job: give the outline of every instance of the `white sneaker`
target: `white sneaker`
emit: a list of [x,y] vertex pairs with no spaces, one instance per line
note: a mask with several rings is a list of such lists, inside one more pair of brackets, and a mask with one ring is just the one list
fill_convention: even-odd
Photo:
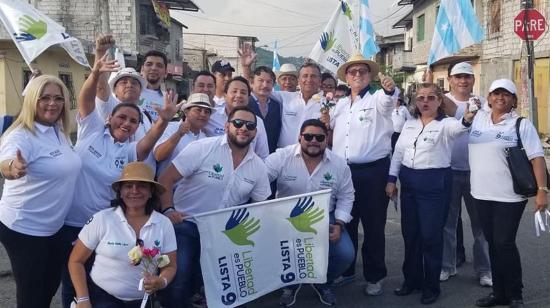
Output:
[[484,287],[491,287],[493,286],[492,277],[490,273],[483,273],[485,274],[481,274],[479,280],[479,284]]
[[365,289],[365,293],[368,295],[373,296],[377,296],[382,294],[383,293],[382,284],[382,280],[379,280],[379,281],[375,283],[367,282],[367,285]]
[[441,282],[443,282],[449,280],[450,277],[456,276],[457,272],[456,269],[453,271],[442,270],[440,274],[440,278],[439,278]]

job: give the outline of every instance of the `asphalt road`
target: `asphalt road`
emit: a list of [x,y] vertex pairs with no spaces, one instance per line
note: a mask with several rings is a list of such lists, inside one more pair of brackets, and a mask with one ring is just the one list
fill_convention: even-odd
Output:
[[[402,281],[401,266],[403,255],[403,244],[398,213],[391,206],[388,211],[388,220],[386,228],[386,255],[388,274],[384,284],[384,294],[374,297],[364,295],[365,281],[360,277],[353,283],[335,290],[338,298],[338,307],[354,308],[359,307],[426,307],[420,304],[420,293],[404,297],[393,296],[393,289],[399,287]],[[539,238],[535,237],[532,207],[531,201],[525,211],[518,233],[517,240],[522,259],[524,290],[524,299],[527,307],[550,307],[550,233],[546,233]],[[467,258],[467,263],[459,269],[458,275],[441,284],[442,292],[440,299],[430,307],[458,308],[469,307],[475,307],[474,303],[476,299],[484,296],[490,292],[490,288],[484,288],[479,286],[471,264],[472,257],[471,250],[472,238],[467,215],[464,210],[465,239]],[[15,307],[15,285],[10,273],[10,266],[8,258],[0,244],[0,308]],[[307,285],[300,290],[295,307],[326,307],[318,301],[314,291]],[[277,307],[280,292],[276,291],[252,302],[246,307]],[[60,307],[58,295],[52,303],[52,307]],[[357,273],[363,272],[358,261]]]

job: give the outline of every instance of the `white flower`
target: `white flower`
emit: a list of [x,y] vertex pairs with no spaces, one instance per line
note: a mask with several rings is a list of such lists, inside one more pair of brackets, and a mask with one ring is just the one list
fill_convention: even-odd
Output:
[[319,102],[321,100],[321,96],[318,94],[316,94],[312,96],[312,98],[315,102]]
[[161,255],[158,259],[158,268],[162,268],[166,266],[170,263],[170,259],[169,259],[168,255]]
[[136,264],[140,262],[142,257],[142,251],[140,246],[135,246],[128,252],[128,256],[130,260],[133,264]]

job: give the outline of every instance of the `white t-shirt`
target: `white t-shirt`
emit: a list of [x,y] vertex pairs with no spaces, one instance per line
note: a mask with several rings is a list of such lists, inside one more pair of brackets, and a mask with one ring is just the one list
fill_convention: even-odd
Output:
[[307,103],[304,100],[301,92],[274,91],[272,94],[275,99],[281,102],[282,110],[282,125],[278,145],[279,148],[298,143],[300,127],[305,120],[312,119],[318,119],[321,115],[321,98],[322,92],[315,95],[310,98]]
[[453,140],[462,134],[464,134],[469,130],[460,121],[453,118],[446,117],[439,120],[435,119],[424,126],[420,118],[410,120],[406,122],[395,146],[395,150],[391,162],[389,174],[398,177],[401,165],[414,169],[421,169],[444,168],[450,167],[451,157],[451,152],[453,144]]
[[394,132],[391,114],[394,109],[394,98],[387,94],[381,89],[372,94],[367,91],[361,98],[359,94],[351,104],[351,96],[342,99],[337,103],[331,118],[331,126],[333,129],[333,153],[345,159],[349,163],[358,164],[372,162],[388,156],[391,151],[391,136]]
[[[180,138],[178,143],[172,152],[169,158],[162,161],[157,162],[157,174],[160,174],[185,147],[192,142],[201,139],[206,138],[205,134],[202,130],[196,135],[190,131]],[[165,130],[163,134],[155,146],[155,150],[163,143],[167,141],[172,135],[178,131],[181,121],[177,122],[170,122]]]
[[20,233],[35,236],[50,236],[54,234],[63,226],[64,220],[72,202],[75,184],[81,168],[81,160],[61,130],[59,126],[46,126],[35,123],[35,134],[20,127],[3,136],[0,146],[0,161],[15,158],[18,148],[27,163],[27,175],[18,179],[4,181],[3,195],[0,201],[0,221],[10,229]]
[[123,143],[115,142],[104,122],[96,112],[92,112],[86,118],[82,119],[77,116],[78,132],[75,149],[82,161],[82,168],[76,182],[75,191],[71,207],[65,220],[65,224],[74,227],[82,227],[92,215],[110,206],[110,201],[115,198],[115,194],[110,184],[119,179],[124,166],[128,163],[137,160],[136,141],[132,142],[127,141]]
[[227,135],[207,138],[196,141],[189,145],[171,162],[183,177],[178,184],[175,190],[173,198],[175,209],[188,215],[194,215],[214,210],[245,204],[251,199],[255,201],[264,201],[271,193],[267,171],[264,162],[249,148],[248,152],[243,160],[235,170],[233,166],[233,160],[230,147],[227,141]]
[[[225,107],[219,107],[214,110],[211,115],[207,124],[204,129],[206,136],[210,137],[215,136],[219,136],[225,134],[225,124],[227,123],[228,117],[226,112]],[[263,121],[260,117],[256,117],[257,122],[257,126],[256,135],[251,144],[251,146],[254,150],[254,151],[261,159],[265,159],[269,154],[269,149],[267,135],[265,127]]]
[[162,92],[158,90],[154,90],[146,88],[141,91],[139,103],[138,105],[144,110],[151,116],[153,122],[156,122],[159,117],[158,113],[153,107],[155,106],[161,108],[164,104]]
[[350,169],[343,159],[335,155],[328,149],[326,149],[322,160],[312,173],[310,174],[302,158],[300,144],[296,144],[283,148],[279,148],[276,152],[271,154],[265,161],[269,175],[270,181],[277,180],[277,198],[295,195],[327,189],[332,189],[330,204],[330,211],[335,210],[335,218],[343,221],[347,223],[352,219],[351,212],[354,200],[354,192]]
[[[454,170],[466,171],[470,170],[468,160],[468,134],[463,134],[456,138],[454,142],[451,159],[451,168]],[[457,109],[455,115],[455,119],[461,119],[464,115],[468,104],[468,100],[464,101],[457,100],[450,92],[445,94],[447,97],[457,105]],[[482,107],[485,111],[490,111],[488,106],[487,101],[484,97],[480,96],[475,96],[480,100]]]
[[402,105],[393,110],[392,113],[392,120],[394,132],[399,133],[401,133],[403,127],[406,121],[412,119],[412,117],[407,107],[406,107]]
[[176,251],[177,247],[174,229],[169,219],[160,213],[153,211],[149,219],[141,229],[138,237],[134,230],[128,223],[121,207],[105,209],[93,215],[80,232],[79,238],[86,247],[96,253],[95,260],[90,274],[93,282],[101,288],[117,298],[126,301],[142,299],[145,291],[138,291],[138,284],[143,275],[143,267],[131,265],[128,253],[135,246],[138,238],[142,240],[145,248],[159,248],[161,255]]
[[[513,111],[503,116],[503,121],[494,125],[491,116],[492,112],[480,110],[475,117],[469,135],[469,159],[471,171],[470,179],[472,196],[477,199],[484,200],[492,200],[502,202],[518,202],[526,199],[513,191],[513,184],[509,168],[506,159],[505,148],[517,146],[517,138],[515,128],[516,121],[519,116]],[[523,119],[520,126],[520,135],[526,154],[530,160],[537,157],[544,157],[544,152],[537,131],[528,119]]]

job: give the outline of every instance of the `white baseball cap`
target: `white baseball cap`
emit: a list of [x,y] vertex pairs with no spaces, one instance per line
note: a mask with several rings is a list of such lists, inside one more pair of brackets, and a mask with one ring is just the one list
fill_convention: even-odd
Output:
[[109,86],[112,92],[114,93],[114,88],[117,82],[122,78],[127,77],[131,77],[139,81],[141,85],[141,90],[145,89],[147,85],[147,81],[133,68],[131,67],[127,67],[121,69],[112,76],[109,80]]
[[456,64],[455,64],[451,70],[450,75],[451,76],[459,74],[463,74],[474,75],[473,69],[472,65],[467,62],[461,62]]
[[515,85],[511,80],[507,79],[500,79],[493,81],[490,87],[489,92],[490,93],[500,88],[504,89],[511,93],[512,94],[516,94],[517,90]]

